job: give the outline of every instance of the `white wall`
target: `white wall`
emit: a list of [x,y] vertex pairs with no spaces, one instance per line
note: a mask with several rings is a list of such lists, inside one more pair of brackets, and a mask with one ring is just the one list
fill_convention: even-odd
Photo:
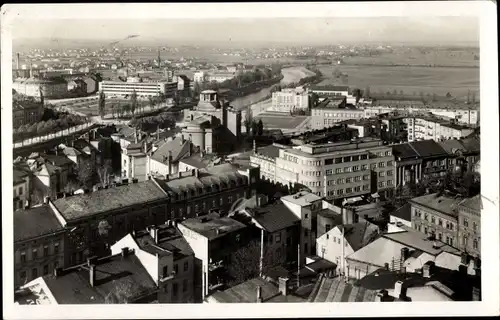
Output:
[[[342,261],[342,233],[337,226],[328,232],[323,235],[316,240],[316,254],[321,257],[333,263],[337,264],[339,270],[340,270]],[[344,240],[345,251],[344,249],[344,256],[347,256],[355,252],[350,245]]]

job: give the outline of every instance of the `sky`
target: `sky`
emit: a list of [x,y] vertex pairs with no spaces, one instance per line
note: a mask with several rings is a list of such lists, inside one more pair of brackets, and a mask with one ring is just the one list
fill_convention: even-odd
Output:
[[137,41],[163,41],[182,42],[186,44],[231,42],[242,43],[330,44],[334,42],[347,42],[351,43],[378,42],[447,43],[445,44],[472,42],[479,43],[479,19],[475,17],[380,17],[348,18],[344,17],[332,18],[264,18],[250,19],[246,18],[226,19],[104,19],[95,20],[87,19],[16,20],[12,25],[12,39],[45,39],[49,38],[68,39],[120,40],[132,34],[139,35]]

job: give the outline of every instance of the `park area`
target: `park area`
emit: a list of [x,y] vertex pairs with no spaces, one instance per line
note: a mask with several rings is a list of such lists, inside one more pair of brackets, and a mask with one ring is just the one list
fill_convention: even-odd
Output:
[[[363,90],[368,86],[371,93],[383,93],[390,92],[392,95],[395,90],[399,94],[412,95],[419,96],[421,92],[426,95],[429,94],[435,94],[439,96],[445,96],[448,92],[454,97],[461,99],[466,98],[469,90],[479,92],[479,68],[441,67],[394,66],[370,65],[320,65],[316,67],[323,73],[323,81],[318,85],[347,85],[353,88],[359,88]],[[335,73],[338,68],[339,73],[347,74],[347,83],[344,83],[341,78],[336,78]]]

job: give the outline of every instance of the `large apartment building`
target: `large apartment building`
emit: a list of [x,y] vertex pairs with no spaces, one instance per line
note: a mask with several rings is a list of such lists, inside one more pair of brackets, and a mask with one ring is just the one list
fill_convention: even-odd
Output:
[[458,123],[456,119],[445,119],[430,115],[415,115],[407,118],[408,141],[425,140],[435,140],[435,141],[447,139],[460,138],[467,136],[473,132],[474,129]]
[[310,124],[312,129],[315,130],[327,128],[333,126],[339,122],[354,119],[361,119],[365,117],[363,109],[352,108],[346,107],[346,98],[343,96],[334,96],[324,100],[321,102],[311,110],[311,119]]
[[100,84],[100,91],[102,91],[107,95],[112,95],[123,96],[132,94],[135,91],[138,96],[157,96],[163,94],[168,97],[172,97],[177,89],[177,83],[173,83],[158,81],[150,81],[146,82],[134,81],[129,81],[125,82],[121,81],[102,81]]
[[307,187],[311,192],[328,200],[340,199],[387,190],[393,188],[395,184],[394,171],[394,160],[391,147],[384,144],[381,140],[365,138],[366,139],[322,144],[310,144],[279,150],[279,155],[275,161],[275,182],[287,185],[301,185]]

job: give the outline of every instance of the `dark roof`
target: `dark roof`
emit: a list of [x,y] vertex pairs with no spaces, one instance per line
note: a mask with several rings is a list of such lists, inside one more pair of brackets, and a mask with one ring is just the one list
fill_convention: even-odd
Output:
[[410,203],[415,204],[421,205],[439,212],[444,213],[455,218],[458,217],[458,213],[457,208],[458,204],[463,200],[461,199],[457,199],[449,197],[445,195],[439,195],[436,193],[433,194],[430,194],[414,198],[410,200],[409,199]]
[[14,240],[15,242],[37,237],[64,230],[63,228],[53,212],[48,205],[43,205],[38,207],[34,207],[29,209],[16,211],[14,214]]
[[181,138],[176,138],[172,140],[164,143],[154,152],[151,158],[161,163],[165,163],[164,159],[169,156],[169,152],[173,153],[172,154],[172,161],[175,162],[179,161],[184,155],[186,155],[191,147],[191,144],[189,140],[182,142]]
[[456,151],[460,151],[463,152],[467,151],[463,145],[459,140],[453,139],[449,139],[451,140],[446,140],[438,142],[438,143],[447,153],[451,155],[455,154]]
[[198,154],[196,154],[189,157],[182,159],[181,161],[186,164],[192,167],[194,167],[200,169],[205,168],[210,164],[212,159],[208,157],[203,157],[203,158]]
[[279,150],[283,148],[273,145],[269,145],[264,147],[259,147],[257,150],[257,154],[258,154],[262,155],[266,157],[275,159],[275,158],[279,157]]
[[378,232],[378,227],[368,222],[360,222],[360,223],[341,225],[338,226],[339,230],[344,229],[344,236],[347,241],[354,251],[356,251],[365,246],[374,239]]
[[419,154],[419,156],[424,158],[431,157],[447,156],[447,153],[438,143],[433,140],[421,140],[423,141],[419,141],[411,142],[409,143],[411,147],[415,150],[415,152]]
[[215,214],[209,214],[204,216],[195,218],[190,218],[183,221],[181,223],[183,226],[200,234],[211,240],[221,237],[229,233],[240,230],[246,227],[243,223],[228,217],[220,217]]
[[149,180],[144,182],[130,183],[126,185],[118,186],[100,190],[86,194],[81,194],[55,200],[54,205],[65,219],[71,220],[89,216],[104,212],[158,200],[168,198],[162,189],[157,186],[154,182]]
[[482,202],[481,195],[477,195],[471,198],[464,199],[459,205],[473,210],[479,213],[481,212],[482,206]]
[[328,85],[322,86],[318,85],[314,85],[309,88],[312,90],[331,91],[349,91],[349,87],[347,86],[338,86]]
[[54,155],[45,154],[41,154],[41,157],[52,164],[52,165],[60,167],[60,166],[71,165],[74,163],[71,160],[64,156]]
[[318,211],[318,215],[322,215],[320,216],[336,219],[340,219],[338,220],[342,221],[342,215],[328,208],[325,208]]
[[411,205],[408,203],[407,203],[402,206],[394,211],[390,213],[390,215],[398,218],[403,219],[407,221],[411,221]]
[[290,211],[287,206],[280,201],[273,204],[269,204],[259,208],[252,209],[248,208],[247,210],[258,223],[267,231],[271,233],[280,230],[285,229],[294,225],[300,222],[300,218]]
[[317,287],[311,293],[308,299],[309,302],[374,302],[377,294],[377,291],[364,288],[360,286],[355,286],[350,283],[345,283],[344,279],[340,277],[331,278],[322,276],[318,280]]
[[193,250],[184,238],[178,229],[172,226],[163,225],[158,227],[158,242],[156,245],[149,232],[145,231],[141,233],[136,233],[135,239],[141,249],[152,254],[167,255],[174,254],[174,260],[194,254]]
[[14,165],[13,170],[13,185],[15,185],[26,182],[25,181],[25,177],[29,176],[29,169],[22,168],[19,166]]
[[91,286],[89,280],[89,272],[85,265],[74,267],[68,270],[64,270],[62,275],[56,277],[52,275],[43,276],[43,279],[56,300],[58,304],[94,304],[105,303],[107,294],[114,294],[122,288],[128,288],[127,290],[131,296],[131,301],[147,293],[154,293],[157,287],[154,281],[134,253],[130,253],[127,257],[123,257],[119,254],[114,256],[103,258],[98,260],[96,268],[96,278],[94,287]]
[[414,286],[422,286],[429,281],[425,279],[420,275],[413,273],[403,273],[395,272],[383,269],[380,269],[356,281],[355,285],[361,286],[367,289],[373,290],[392,289],[397,281],[407,281]]
[[475,137],[470,137],[460,140],[461,144],[464,146],[468,153],[479,153],[480,151],[480,139],[479,139]]
[[418,158],[419,155],[416,152],[408,143],[404,143],[404,144],[393,145],[392,147],[393,151],[393,155],[397,158],[405,159],[412,158]]

